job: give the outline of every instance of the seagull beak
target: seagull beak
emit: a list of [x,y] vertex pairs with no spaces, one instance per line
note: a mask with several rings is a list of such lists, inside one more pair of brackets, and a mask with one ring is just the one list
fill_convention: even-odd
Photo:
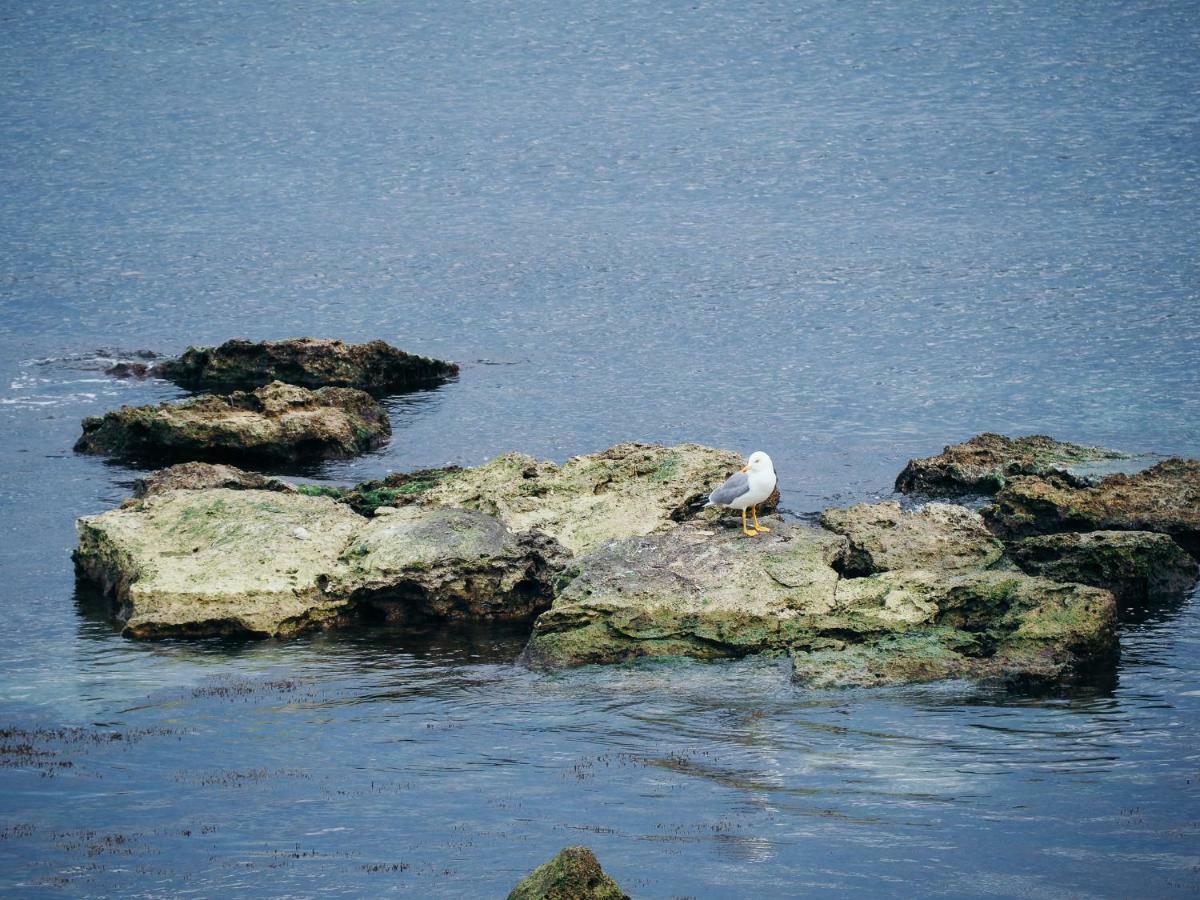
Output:
[[743,473],[748,473],[750,467],[748,465],[743,467],[739,471]]

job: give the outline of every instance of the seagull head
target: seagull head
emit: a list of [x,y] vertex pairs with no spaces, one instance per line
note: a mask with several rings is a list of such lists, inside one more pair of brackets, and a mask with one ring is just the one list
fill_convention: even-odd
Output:
[[769,456],[764,452],[760,451],[756,451],[749,456],[746,466],[741,469],[742,473],[773,471],[773,465]]

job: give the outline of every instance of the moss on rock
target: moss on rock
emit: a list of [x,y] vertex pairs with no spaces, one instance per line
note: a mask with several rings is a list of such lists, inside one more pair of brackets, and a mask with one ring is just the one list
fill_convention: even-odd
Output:
[[549,861],[540,866],[518,884],[509,894],[507,900],[630,900],[616,882],[604,872],[592,851],[584,846],[566,847]]

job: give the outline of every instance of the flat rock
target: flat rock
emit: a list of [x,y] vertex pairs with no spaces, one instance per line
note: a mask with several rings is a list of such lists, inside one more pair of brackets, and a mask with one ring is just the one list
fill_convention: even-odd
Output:
[[356,533],[341,555],[336,573],[325,583],[328,594],[347,597],[358,607],[369,604],[391,623],[417,619],[513,619],[530,617],[549,606],[554,578],[566,562],[567,554],[553,539],[536,532],[513,533],[496,518],[471,510],[406,506],[370,521]]
[[476,509],[494,515],[517,532],[535,529],[553,537],[576,554],[607,540],[665,531],[697,512],[698,504],[730,474],[745,464],[737,454],[690,443],[669,447],[640,443],[623,443],[599,453],[575,457],[561,465],[516,453],[506,454],[478,467],[459,471],[437,480],[418,499],[423,503]]
[[982,433],[962,443],[946,446],[941,454],[931,457],[911,460],[897,478],[895,487],[898,492],[938,495],[971,494],[992,494],[1001,489],[1009,478],[1020,475],[1044,476],[1055,474],[1074,484],[1085,484],[1091,480],[1090,469],[1115,460],[1128,460],[1130,456],[1117,451],[1063,442],[1041,435],[1013,438],[993,433]]
[[826,509],[819,520],[824,527],[849,538],[849,549],[842,565],[843,574],[853,577],[900,569],[945,569],[986,568],[996,563],[1003,555],[1003,545],[988,530],[979,514],[960,506],[941,503],[930,503],[915,511],[905,512],[896,501]]
[[156,364],[152,373],[190,389],[220,392],[252,389],[277,380],[309,388],[332,387],[356,388],[379,395],[413,390],[439,384],[458,374],[458,365],[407,353],[380,340],[359,344],[348,344],[338,340],[297,338],[287,340],[254,342],[241,339],[230,340],[217,347],[188,348],[179,358]]
[[[1063,584],[1013,571],[912,569],[859,578],[841,578],[836,568],[849,548],[846,537],[773,518],[771,534],[748,539],[737,532],[685,524],[665,534],[606,542],[568,564],[551,609],[539,616],[522,660],[536,668],[615,662],[647,656],[733,657],[764,651],[792,651],[798,678],[823,683],[870,683],[950,677],[1056,680],[1111,652],[1114,645],[1115,602],[1110,592],[1076,584]],[[837,658],[845,664],[827,667],[823,661]]]
[[199,462],[187,462],[161,469],[135,481],[133,498],[138,499],[172,490],[202,490],[212,488],[225,488],[241,490],[258,490],[295,492],[296,488],[289,483],[254,472],[248,472],[230,465]]
[[595,856],[589,848],[582,846],[566,847],[549,861],[537,868],[511,891],[506,900],[630,900],[615,881],[604,872]]
[[1013,539],[1038,534],[1115,530],[1152,531],[1170,535],[1194,556],[1200,557],[1200,461],[1172,458],[1134,475],[1117,474],[1106,477],[1096,485],[1080,487],[1058,477],[1039,478],[1033,477],[1014,478],[997,494],[994,504],[983,510],[983,516],[992,530],[1003,537]]
[[[74,556],[79,576],[93,582],[117,599],[127,635],[146,638],[174,635],[244,634],[266,637],[291,634],[332,623],[347,604],[345,599],[327,596],[320,588],[320,579],[333,568],[347,543],[365,521],[345,506],[328,499],[273,491],[214,488],[200,491],[178,490],[149,495],[137,505],[78,520],[79,544]],[[299,527],[309,536],[296,536]]]
[[187,400],[140,407],[126,407],[83,421],[83,433],[75,446],[75,451],[136,460],[186,459],[205,460],[298,461],[352,456],[381,445],[391,433],[385,409],[366,392],[342,388],[324,388],[314,391],[277,381],[252,392],[236,392],[228,396],[204,396]]
[[1075,582],[1105,588],[1112,591],[1122,607],[1142,605],[1179,596],[1195,584],[1197,575],[1197,562],[1168,535],[1141,531],[1096,531],[1085,533],[1064,533],[1030,537],[1017,541],[1008,548],[1009,555],[1023,571],[1064,582]]

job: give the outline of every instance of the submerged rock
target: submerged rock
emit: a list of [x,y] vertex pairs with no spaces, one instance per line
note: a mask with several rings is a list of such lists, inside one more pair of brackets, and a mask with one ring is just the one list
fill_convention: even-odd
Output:
[[[347,542],[365,521],[346,507],[327,499],[273,491],[214,488],[200,491],[178,490],[149,495],[141,503],[78,520],[79,544],[74,556],[78,573],[116,598],[127,635],[144,638],[180,635],[245,634],[261,637],[291,634],[332,623],[346,604],[345,599],[327,596],[319,587],[320,578],[332,569]],[[297,537],[295,529],[302,527],[309,537]]]
[[940,503],[931,503],[913,512],[903,512],[899,503],[889,501],[876,504],[860,504],[846,508],[825,509],[820,520],[823,527],[849,538],[849,549],[841,568],[843,574],[852,577],[899,569],[926,568],[941,569],[985,568],[997,562],[1003,554],[1003,545],[988,530],[979,514],[960,506]]
[[1034,578],[1020,572],[974,569],[908,569],[859,578],[841,578],[837,570],[850,546],[845,536],[775,520],[770,534],[747,540],[740,533],[687,524],[665,534],[607,542],[569,564],[551,609],[539,616],[522,661],[536,668],[614,662],[646,656],[732,657],[763,651],[793,651],[798,678],[823,683],[877,683],[950,677],[1059,679],[1111,651],[1114,645],[1115,600],[1106,590]]
[[1194,556],[1200,557],[1200,461],[1171,458],[1135,475],[1116,474],[1106,477],[1094,486],[1079,487],[1060,477],[1039,478],[1029,477],[1012,479],[996,496],[994,504],[982,512],[992,531],[1010,539],[1039,534],[1112,530],[1149,531],[1169,534]]
[[294,486],[286,482],[254,472],[248,472],[230,465],[199,462],[187,462],[161,469],[135,481],[133,496],[134,500],[172,490],[201,490],[213,488],[278,491],[291,493],[297,491]]
[[698,504],[731,473],[745,464],[737,454],[690,443],[669,447],[640,443],[622,443],[599,453],[574,457],[561,466],[518,453],[506,454],[478,467],[455,472],[420,493],[421,503],[477,509],[496,516],[513,530],[540,530],[556,539],[573,552],[582,552],[605,540],[665,531],[698,510]]
[[452,363],[410,354],[377,340],[362,344],[348,344],[338,340],[297,338],[288,340],[255,342],[241,339],[230,340],[215,348],[188,348],[180,358],[156,364],[153,373],[189,389],[214,391],[249,390],[277,380],[309,388],[330,387],[355,388],[377,394],[395,393],[436,385],[458,374],[458,366]]
[[932,457],[910,460],[896,480],[895,489],[903,493],[923,493],[937,495],[973,493],[992,494],[1001,489],[1009,478],[1020,475],[1044,476],[1054,474],[1074,484],[1088,483],[1088,475],[1079,473],[1077,467],[1129,458],[1127,454],[1111,450],[1068,443],[1039,435],[1013,439],[996,433],[982,433],[962,443],[946,446],[941,454]]
[[179,402],[137,407],[126,407],[83,421],[83,433],[74,448],[78,452],[144,460],[170,459],[295,461],[352,456],[381,445],[391,432],[385,409],[366,392],[341,388],[324,388],[314,392],[279,381],[250,392],[237,392],[227,397],[205,396]]
[[325,583],[327,593],[348,598],[357,605],[370,604],[390,623],[425,618],[458,619],[512,619],[529,617],[549,606],[553,581],[568,556],[555,540],[535,532],[512,533],[496,518],[471,510],[406,506],[373,520],[357,531],[340,557],[338,571]]
[[506,900],[630,900],[615,881],[604,872],[595,856],[589,848],[582,846],[566,847],[549,861],[537,868],[511,891]]
[[1061,581],[1082,583],[1112,590],[1121,606],[1139,605],[1177,596],[1196,583],[1197,562],[1168,535],[1138,531],[1097,531],[1086,533],[1065,533],[1031,537],[1015,542],[1009,549],[1009,555],[1023,571]]

